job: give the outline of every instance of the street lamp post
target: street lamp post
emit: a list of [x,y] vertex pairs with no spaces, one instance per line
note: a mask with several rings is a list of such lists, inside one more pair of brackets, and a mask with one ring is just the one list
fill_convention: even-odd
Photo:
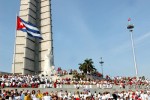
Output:
[[99,63],[101,64],[102,76],[103,78],[103,67],[104,61],[102,61],[102,57],[100,58],[101,60]]
[[134,42],[133,35],[133,31],[134,25],[130,23],[130,19],[131,21],[130,17],[128,20],[129,24],[128,24],[127,28],[131,34],[130,33],[131,37],[132,48],[133,56],[134,64],[136,76],[138,79],[138,72],[136,60],[135,51]]

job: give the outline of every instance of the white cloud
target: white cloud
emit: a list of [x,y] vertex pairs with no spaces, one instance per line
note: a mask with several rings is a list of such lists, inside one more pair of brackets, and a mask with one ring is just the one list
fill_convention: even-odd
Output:
[[137,45],[139,44],[149,37],[150,37],[150,32],[147,33],[137,38],[135,41]]
[[[130,47],[131,49],[131,43],[128,43],[131,41],[128,41],[120,45],[115,48],[111,48],[113,49],[110,51],[118,53],[120,52],[123,52],[129,49]],[[139,38],[134,38],[135,42],[134,40],[134,43],[136,47],[142,43],[143,44],[144,44],[144,40],[148,39],[150,36],[150,32],[147,32],[147,33],[143,35],[138,37]]]

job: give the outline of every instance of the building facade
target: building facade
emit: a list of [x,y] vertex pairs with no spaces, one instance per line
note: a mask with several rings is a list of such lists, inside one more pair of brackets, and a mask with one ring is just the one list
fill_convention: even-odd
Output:
[[24,32],[20,31],[16,31],[16,39],[14,47],[14,51],[12,69],[12,73],[17,74],[32,74],[43,73],[45,70],[44,66],[46,57],[49,54],[51,54],[50,59],[49,59],[51,63],[49,67],[53,65],[54,64],[53,57],[53,45],[52,32],[52,28],[51,9],[51,0],[20,0],[20,9],[19,14],[20,18],[37,26],[40,31],[42,35],[43,40],[40,40],[29,36]]

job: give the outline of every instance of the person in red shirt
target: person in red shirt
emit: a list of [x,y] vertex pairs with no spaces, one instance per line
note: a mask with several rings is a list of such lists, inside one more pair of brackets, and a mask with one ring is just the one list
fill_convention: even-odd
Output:
[[57,82],[54,82],[54,88],[56,88]]

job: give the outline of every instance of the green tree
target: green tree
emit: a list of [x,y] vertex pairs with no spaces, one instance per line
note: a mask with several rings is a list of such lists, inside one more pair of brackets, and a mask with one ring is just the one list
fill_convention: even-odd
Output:
[[84,63],[80,63],[79,66],[80,71],[81,71],[85,74],[90,73],[91,74],[96,72],[96,68],[94,67],[92,59],[86,59],[85,58]]

